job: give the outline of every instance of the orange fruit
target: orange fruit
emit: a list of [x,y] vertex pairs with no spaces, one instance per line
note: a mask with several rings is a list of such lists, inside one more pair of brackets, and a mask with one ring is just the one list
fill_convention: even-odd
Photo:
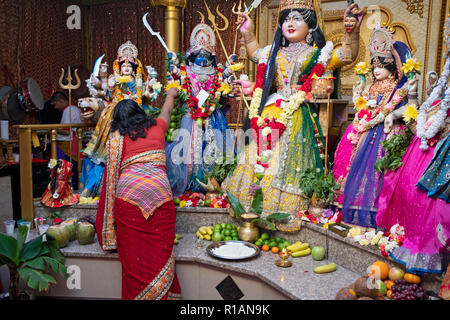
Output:
[[390,290],[391,290],[392,286],[396,283],[394,281],[390,280],[386,280],[384,281],[387,289]]
[[420,284],[421,281],[421,277],[417,275],[410,273],[406,273],[404,276],[404,280],[409,283],[416,284]]
[[371,275],[375,277],[376,279],[385,281],[388,277],[389,272],[389,268],[387,264],[385,262],[381,261],[377,261],[373,263],[370,268],[369,275]]
[[277,247],[272,247],[271,251],[273,252],[271,253],[278,253],[279,252],[279,248]]
[[263,245],[262,248],[263,251],[269,251],[269,246],[267,245]]
[[387,296],[390,300],[391,299],[392,291],[393,290],[388,290],[387,292]]

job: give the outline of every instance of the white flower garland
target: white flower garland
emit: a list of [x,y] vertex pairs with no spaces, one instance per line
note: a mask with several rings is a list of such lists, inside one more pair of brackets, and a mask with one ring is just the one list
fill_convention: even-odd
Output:
[[442,97],[442,94],[447,84],[450,74],[450,56],[446,61],[443,73],[436,86],[433,90],[430,96],[422,105],[419,110],[419,114],[417,118],[417,137],[421,139],[420,149],[424,150],[428,150],[428,140],[434,137],[439,131],[441,127],[445,122],[447,115],[447,111],[449,107],[450,97],[450,86],[445,93],[446,97],[442,100],[440,109],[434,117],[432,117],[431,125],[427,128],[427,113],[431,108],[433,103]]
[[321,53],[318,59],[318,63],[322,64],[325,67],[325,69],[328,64],[328,63],[331,59],[333,53],[334,47],[333,42],[329,41],[327,41],[325,46],[322,48]]

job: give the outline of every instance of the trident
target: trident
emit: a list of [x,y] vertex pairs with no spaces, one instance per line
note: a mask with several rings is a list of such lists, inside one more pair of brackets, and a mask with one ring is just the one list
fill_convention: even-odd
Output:
[[[72,83],[73,78],[72,78],[70,65],[68,67],[67,84],[63,84],[63,80],[65,72],[64,68],[60,69],[62,70],[59,82],[60,87],[65,90],[68,90],[69,94],[69,131],[71,136],[72,134],[72,130],[71,123],[72,125],[71,110],[70,106],[71,104],[71,94],[72,90],[75,90],[79,88],[81,84],[81,82],[77,72],[78,70],[79,69],[75,69],[75,71],[76,83]],[[72,160],[72,149],[73,139],[71,139],[70,142],[70,163]]]
[[[216,33],[225,55],[228,63],[231,67],[232,64],[220,34],[220,31],[224,31],[228,29],[229,24],[229,20],[222,14],[221,14],[219,10],[219,6],[217,6],[216,11],[219,16],[225,21],[225,26],[221,28],[219,28],[216,22],[216,18],[214,14],[212,13],[205,0],[203,0],[208,13],[208,19],[212,24],[213,27]],[[240,91],[241,95],[241,101],[244,101],[245,105],[246,105],[247,109],[250,109],[248,102],[245,97],[242,87],[239,86]],[[233,149],[234,150],[236,142],[237,136],[237,130],[236,130]],[[236,76],[234,71],[232,69],[232,74],[236,80]],[[240,109],[239,111],[238,118],[238,122],[240,122]]]

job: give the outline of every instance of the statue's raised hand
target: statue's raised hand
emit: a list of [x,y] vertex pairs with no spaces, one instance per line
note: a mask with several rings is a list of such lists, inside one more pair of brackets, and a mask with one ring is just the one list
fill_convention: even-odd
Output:
[[240,12],[242,13],[238,13],[239,17],[237,24],[241,26],[240,28],[240,32],[242,33],[251,32],[249,33],[254,33],[254,24],[252,20],[248,15],[249,14],[244,13]]

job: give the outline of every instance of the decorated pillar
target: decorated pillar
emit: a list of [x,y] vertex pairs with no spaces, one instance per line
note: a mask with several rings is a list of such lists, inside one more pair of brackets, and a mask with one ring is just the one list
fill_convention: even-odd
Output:
[[179,52],[180,50],[181,21],[181,9],[185,9],[187,4],[187,0],[151,0],[151,4],[154,6],[165,6],[165,34],[164,39],[170,51]]

